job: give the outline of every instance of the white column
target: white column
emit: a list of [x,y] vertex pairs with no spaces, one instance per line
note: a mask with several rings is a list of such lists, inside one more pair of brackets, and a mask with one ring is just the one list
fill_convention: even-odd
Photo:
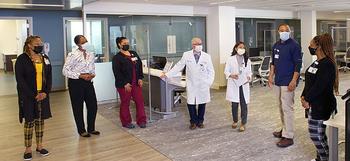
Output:
[[303,57],[303,69],[302,73],[304,73],[306,69],[313,61],[313,59],[309,52],[308,48],[309,44],[313,37],[317,35],[317,26],[316,11],[300,11],[301,27],[301,44],[302,50],[304,54]]
[[231,53],[235,42],[235,7],[227,6],[216,6],[209,8],[209,12],[207,18],[207,38],[208,54],[210,54],[212,58],[215,71],[215,79],[213,87],[218,88],[226,85],[226,80],[224,76],[224,72],[225,62],[227,58]]
[[347,36],[346,38],[347,46],[345,47],[349,48],[350,46],[350,20],[348,17],[347,22]]

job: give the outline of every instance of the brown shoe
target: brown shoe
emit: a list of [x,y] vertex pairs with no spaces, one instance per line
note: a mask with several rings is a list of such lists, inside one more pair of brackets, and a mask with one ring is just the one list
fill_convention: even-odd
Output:
[[294,144],[294,143],[293,139],[287,138],[282,138],[279,142],[278,141],[276,145],[281,148],[289,147],[290,146]]
[[199,128],[204,128],[204,124],[202,123],[200,123],[196,126]]
[[236,129],[238,125],[238,123],[237,122],[233,122],[232,125],[232,129]]
[[192,123],[191,124],[189,127],[189,129],[193,130],[196,129],[197,125],[196,127],[196,124]]
[[239,129],[239,132],[244,132],[245,130],[245,126],[246,125],[242,124]]
[[273,136],[277,138],[282,138],[282,130],[281,130],[277,132],[273,132]]

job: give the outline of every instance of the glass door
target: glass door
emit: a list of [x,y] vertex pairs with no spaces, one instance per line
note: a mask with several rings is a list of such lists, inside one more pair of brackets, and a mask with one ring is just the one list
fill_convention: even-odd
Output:
[[276,41],[276,35],[275,24],[274,22],[266,21],[257,21],[256,24],[256,33],[257,39],[256,40],[257,45],[255,45],[259,48],[260,54],[261,56],[266,55],[271,55],[272,47],[273,45]]
[[[89,45],[88,50],[94,54],[96,58],[96,63],[109,61],[109,55],[107,46],[107,35],[108,35],[106,31],[107,24],[107,20],[105,19],[87,19],[86,24],[86,35],[85,35],[89,43]],[[77,35],[83,35],[83,24],[81,19],[65,19],[65,35],[66,39],[65,40],[66,54],[72,51],[76,46],[74,42],[74,37]]]

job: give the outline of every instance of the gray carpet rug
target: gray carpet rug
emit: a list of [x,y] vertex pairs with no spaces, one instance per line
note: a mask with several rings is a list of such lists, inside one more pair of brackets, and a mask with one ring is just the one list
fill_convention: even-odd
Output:
[[[309,138],[307,127],[307,121],[304,117],[304,110],[301,106],[299,97],[303,86],[302,82],[296,91],[295,104],[295,137],[293,146],[286,148],[279,148],[275,145],[278,139],[273,137],[272,133],[280,124],[279,113],[277,104],[274,93],[267,87],[263,87],[258,84],[251,88],[251,102],[248,107],[248,120],[246,132],[239,132],[231,127],[232,120],[230,103],[225,100],[225,90],[212,90],[212,101],[207,105],[205,117],[205,129],[188,130],[189,120],[186,104],[182,103],[173,110],[177,111],[177,117],[164,120],[160,118],[158,114],[152,114],[154,121],[145,129],[136,128],[131,130],[125,129],[125,130],[165,155],[172,160],[177,161],[278,161],[308,161],[312,159],[316,156],[315,148]],[[104,117],[110,120],[118,126],[121,127],[119,119],[119,103],[109,104],[100,105],[98,112]],[[350,74],[342,74],[341,83],[342,92],[350,86]],[[339,154],[340,160],[345,160],[344,144],[339,145]],[[345,138],[344,130],[340,130],[339,136],[340,140]],[[135,113],[134,104],[132,104],[131,110],[134,119]],[[338,108],[344,108],[344,104],[339,104]]]

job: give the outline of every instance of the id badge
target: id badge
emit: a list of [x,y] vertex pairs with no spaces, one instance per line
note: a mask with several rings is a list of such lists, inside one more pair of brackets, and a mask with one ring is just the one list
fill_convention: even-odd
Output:
[[244,67],[240,67],[239,69],[239,73],[242,73],[244,69]]
[[316,74],[316,73],[318,69],[313,67],[310,67],[308,70],[309,73]]
[[45,65],[46,64],[50,64],[50,61],[46,58],[44,58]]
[[131,60],[133,61],[137,61],[139,59],[136,57],[132,57]]
[[279,59],[279,55],[277,53],[274,57],[275,59]]

